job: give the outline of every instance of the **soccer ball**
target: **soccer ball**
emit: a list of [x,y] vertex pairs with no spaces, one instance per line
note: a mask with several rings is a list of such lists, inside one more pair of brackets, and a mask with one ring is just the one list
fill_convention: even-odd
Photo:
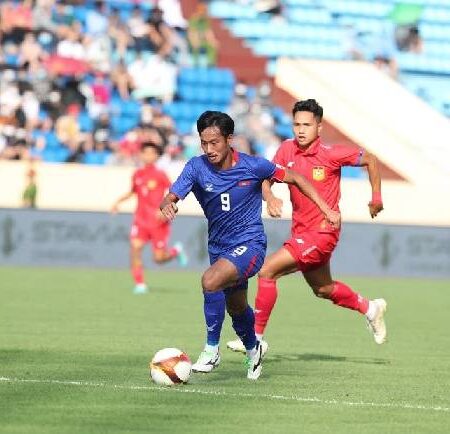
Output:
[[182,383],[186,383],[190,376],[192,364],[187,354],[180,350],[175,348],[164,348],[157,352],[150,363],[150,374],[153,381],[159,385],[171,386]]

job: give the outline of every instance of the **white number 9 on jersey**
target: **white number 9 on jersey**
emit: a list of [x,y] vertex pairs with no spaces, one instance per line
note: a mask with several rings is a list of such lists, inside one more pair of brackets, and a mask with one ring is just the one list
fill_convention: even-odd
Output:
[[222,193],[220,196],[222,206],[222,210],[225,211],[230,211],[231,207],[230,201],[230,197],[229,193]]

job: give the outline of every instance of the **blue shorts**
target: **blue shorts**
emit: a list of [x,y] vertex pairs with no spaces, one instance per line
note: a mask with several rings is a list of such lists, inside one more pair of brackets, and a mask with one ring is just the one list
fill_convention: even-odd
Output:
[[225,258],[234,264],[238,271],[239,275],[239,281],[234,286],[224,289],[225,292],[236,290],[248,289],[248,279],[249,279],[259,272],[264,262],[266,251],[266,245],[258,242],[250,242],[245,244],[239,245],[224,251],[219,254],[209,254],[210,258],[210,265],[214,264],[219,258]]

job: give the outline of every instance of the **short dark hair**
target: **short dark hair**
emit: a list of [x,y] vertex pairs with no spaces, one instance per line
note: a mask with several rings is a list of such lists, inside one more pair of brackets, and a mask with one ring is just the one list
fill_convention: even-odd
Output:
[[295,113],[301,111],[305,111],[313,113],[314,117],[320,122],[322,120],[323,116],[323,109],[318,103],[315,99],[309,99],[305,100],[296,102],[294,106],[292,111],[292,115],[295,116]]
[[206,128],[215,126],[219,129],[222,136],[227,137],[234,133],[234,122],[232,118],[227,114],[222,112],[216,111],[206,111],[201,114],[197,121],[197,130],[200,135]]
[[141,143],[141,151],[144,151],[144,149],[149,148],[153,148],[158,154],[160,156],[162,155],[163,151],[162,147],[153,142],[149,141],[148,141]]

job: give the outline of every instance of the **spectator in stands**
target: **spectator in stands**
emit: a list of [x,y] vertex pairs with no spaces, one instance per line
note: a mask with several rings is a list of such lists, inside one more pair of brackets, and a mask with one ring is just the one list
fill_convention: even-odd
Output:
[[173,30],[163,21],[163,11],[158,7],[154,7],[151,12],[147,22],[148,26],[148,34],[151,50],[163,58],[169,58],[173,49],[173,38],[174,40]]
[[130,92],[134,87],[133,80],[124,63],[121,59],[113,70],[111,76],[111,80],[115,88],[119,94],[122,99],[126,100],[130,98]]
[[37,41],[33,33],[29,32],[30,33],[26,33],[23,41],[20,46],[19,65],[28,64],[32,68],[37,68],[41,60],[43,60],[46,55],[41,46]]
[[134,88],[132,96],[138,99],[153,98],[166,102],[170,102],[174,96],[176,81],[176,67],[163,59],[158,55],[153,55],[144,59],[140,53],[135,61],[128,66],[128,71],[132,79]]
[[88,103],[88,109],[89,113],[92,118],[97,118],[100,114],[104,113],[108,110],[108,106],[111,98],[111,88],[110,83],[103,74],[98,73],[95,77],[94,81],[91,86],[90,93],[90,97]]
[[57,46],[57,54],[62,57],[72,58],[79,60],[84,60],[86,55],[85,49],[83,45],[80,41],[80,39],[75,28],[72,27],[67,29],[65,33],[65,38],[60,41]]
[[131,16],[127,22],[128,32],[131,36],[133,40],[134,47],[137,51],[150,50],[150,42],[148,36],[148,25],[145,21],[141,8],[137,5],[133,8]]
[[178,30],[185,30],[187,27],[187,22],[183,15],[183,14],[179,0],[159,0],[158,6],[163,12],[163,19],[166,24],[172,28]]
[[72,104],[67,107],[66,114],[58,118],[56,125],[56,134],[59,141],[63,144],[69,147],[74,146],[79,144],[80,138],[80,129],[77,118],[80,112],[80,108],[77,104]]
[[1,30],[3,42],[9,41],[18,44],[23,40],[23,35],[32,28],[32,2],[29,0],[19,3],[15,3],[11,1],[4,1],[0,6],[0,16]]
[[87,13],[86,18],[86,26],[85,24],[86,33],[91,36],[100,36],[107,32],[108,22],[106,7],[104,1],[100,0],[96,0],[94,3],[94,9],[90,9]]
[[398,26],[396,28],[395,36],[397,47],[400,51],[404,51],[419,54],[423,53],[423,42],[420,34],[418,25],[415,22],[414,24]]
[[94,126],[93,135],[94,143],[109,143],[111,139],[111,127],[109,114],[105,111],[105,112],[101,113]]
[[204,3],[199,3],[196,10],[189,20],[188,30],[187,34],[193,57],[193,62],[195,66],[200,66],[200,57],[202,54],[206,55],[206,66],[215,66],[217,59],[217,52],[219,44],[214,34],[207,11],[207,5]]
[[33,22],[33,26],[37,31],[41,31],[46,30],[52,32],[56,32],[57,27],[55,22],[52,19],[52,7],[54,6],[55,0],[37,0],[36,4],[33,9],[32,16]]
[[59,1],[55,3],[54,8],[52,12],[52,21],[56,27],[56,32],[59,37],[63,37],[70,29],[74,21],[73,7],[67,5]]
[[34,92],[30,91],[25,91],[22,97],[21,105],[25,118],[25,127],[27,131],[31,131],[36,128],[39,122],[39,109],[40,105],[38,100]]
[[124,59],[127,51],[128,47],[133,45],[133,37],[129,32],[126,24],[121,21],[117,11],[113,11],[113,12],[109,17],[108,31],[108,35],[114,45],[115,51],[120,59]]

